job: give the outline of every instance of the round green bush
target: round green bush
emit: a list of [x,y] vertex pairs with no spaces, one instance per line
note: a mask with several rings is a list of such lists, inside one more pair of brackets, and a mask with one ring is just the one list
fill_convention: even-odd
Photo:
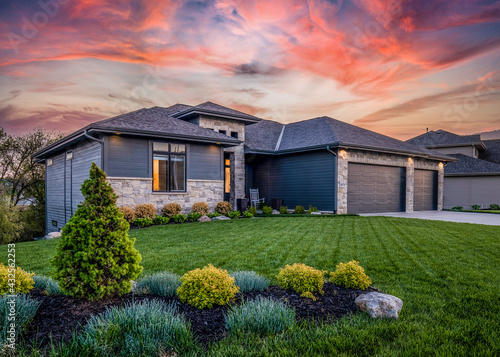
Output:
[[205,308],[210,308],[214,305],[224,305],[235,296],[239,289],[235,284],[235,279],[229,276],[228,271],[217,268],[210,264],[202,269],[196,269],[189,272],[180,278],[182,285],[176,290],[180,300],[200,309]]
[[88,298],[93,300],[128,293],[132,287],[131,280],[135,280],[142,270],[140,264],[141,256],[134,246],[135,239],[130,239],[128,235],[129,225],[116,205],[116,196],[106,178],[106,174],[93,162],[90,172],[90,178],[84,181],[81,191],[85,199],[63,229],[55,257],[51,262],[55,267],[55,277],[64,293],[71,296]]
[[336,266],[336,270],[330,274],[330,282],[340,286],[343,286],[347,288],[358,289],[365,289],[371,284],[371,280],[365,273],[363,267],[359,266],[359,262],[353,260],[347,263],[341,263]]
[[281,269],[277,277],[279,286],[285,289],[292,289],[298,293],[311,292],[318,292],[323,293],[322,289],[324,284],[324,275],[327,271],[321,271],[300,263],[296,263],[291,266],[286,264],[285,268]]
[[247,302],[232,309],[227,315],[225,324],[227,329],[232,333],[239,332],[252,332],[260,334],[279,333],[289,328],[295,324],[295,311],[281,302],[259,296],[255,299]]

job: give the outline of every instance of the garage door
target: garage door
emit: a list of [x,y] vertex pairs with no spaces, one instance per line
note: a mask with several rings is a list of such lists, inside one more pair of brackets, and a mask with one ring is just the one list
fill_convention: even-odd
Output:
[[400,167],[396,167],[348,163],[348,213],[394,212],[395,211],[404,211],[406,176],[405,169]]
[[437,185],[438,175],[437,171],[415,169],[414,182],[414,211],[431,210],[437,210]]

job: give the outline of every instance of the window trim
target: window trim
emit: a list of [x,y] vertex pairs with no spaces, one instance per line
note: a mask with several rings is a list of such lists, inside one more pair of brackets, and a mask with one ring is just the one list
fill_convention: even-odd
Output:
[[[186,193],[187,191],[187,144],[183,143],[168,142],[156,141],[152,141],[151,147],[152,147],[151,167],[152,171],[152,194],[165,193],[171,194]],[[154,160],[155,154],[159,156],[168,156],[168,165],[167,186],[167,190],[154,190],[155,183],[154,174]],[[171,156],[182,156],[184,159],[184,190],[170,190],[170,185],[171,177],[170,175],[172,164]],[[154,143],[168,144],[168,151],[154,150]],[[171,144],[178,145],[184,145],[184,153],[172,152]]]

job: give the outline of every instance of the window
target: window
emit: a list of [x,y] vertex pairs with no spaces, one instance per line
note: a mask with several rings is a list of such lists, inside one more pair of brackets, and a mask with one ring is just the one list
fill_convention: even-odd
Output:
[[225,193],[230,193],[230,159],[225,159],[224,166],[225,174],[225,178],[224,182],[225,186]]
[[234,139],[238,139],[238,132],[231,132],[231,137],[236,138]]
[[227,131],[225,130],[219,130],[219,133],[226,135]]
[[186,190],[186,169],[185,146],[184,144],[165,143],[159,142],[153,142],[153,191],[165,191],[169,192],[184,191]]

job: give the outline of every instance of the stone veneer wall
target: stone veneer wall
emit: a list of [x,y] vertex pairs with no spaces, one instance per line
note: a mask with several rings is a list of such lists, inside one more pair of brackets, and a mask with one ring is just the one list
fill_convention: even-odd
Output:
[[338,169],[337,192],[337,213],[342,214],[347,213],[348,177],[348,162],[402,167],[406,167],[406,212],[413,212],[414,186],[414,169],[438,170],[438,210],[443,210],[444,178],[444,165],[434,160],[428,160],[421,158],[413,158],[402,155],[373,152],[352,149],[348,150],[341,149],[338,153]]
[[[232,188],[230,198],[230,202],[235,206],[237,198],[245,198],[245,167],[244,144],[240,144],[240,145],[223,149],[225,152],[230,153],[231,167],[230,165],[231,177],[231,186]],[[228,136],[230,136],[231,132],[238,132],[238,139],[244,142],[245,138],[245,124],[234,120],[224,119],[214,117],[200,116],[199,119],[199,126],[206,128],[212,129],[218,132],[220,130],[225,130]]]
[[117,203],[118,207],[125,206],[133,207],[139,204],[150,203],[154,205],[160,213],[163,206],[168,203],[175,202],[180,204],[184,213],[189,213],[194,202],[207,202],[212,212],[218,202],[223,201],[224,183],[222,180],[187,180],[187,192],[175,193],[157,193],[152,191],[152,178],[126,178],[108,177],[107,179],[118,196]]

